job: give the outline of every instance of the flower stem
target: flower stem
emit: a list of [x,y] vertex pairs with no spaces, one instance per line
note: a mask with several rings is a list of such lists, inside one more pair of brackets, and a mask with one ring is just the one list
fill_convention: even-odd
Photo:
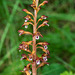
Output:
[[[33,39],[33,51],[35,51],[34,55],[33,56],[34,61],[33,62],[32,67],[32,71],[33,75],[37,75],[36,63],[35,59],[36,61],[36,36],[34,36]],[[33,29],[33,33],[36,33],[37,21],[36,23],[37,19],[37,10],[35,8],[34,13],[34,24]],[[38,5],[38,0],[36,0],[36,8]]]

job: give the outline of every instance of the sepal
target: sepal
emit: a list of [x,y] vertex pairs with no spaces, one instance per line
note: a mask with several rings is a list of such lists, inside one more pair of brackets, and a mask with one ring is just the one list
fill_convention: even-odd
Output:
[[40,29],[38,28],[42,27],[46,25],[48,26],[50,25],[46,23],[48,23],[48,20],[44,21],[41,25],[39,25],[37,29]]
[[23,35],[21,34],[25,34],[34,35],[32,33],[22,30],[18,30],[19,34],[20,32],[19,36]]
[[23,40],[22,44],[28,45],[32,45],[31,44],[33,41],[26,42],[24,41]]
[[28,14],[32,15],[34,18],[33,14],[26,9],[21,10],[25,12]]
[[41,46],[49,45],[49,43],[47,42],[40,42],[36,44],[39,45],[43,45]]

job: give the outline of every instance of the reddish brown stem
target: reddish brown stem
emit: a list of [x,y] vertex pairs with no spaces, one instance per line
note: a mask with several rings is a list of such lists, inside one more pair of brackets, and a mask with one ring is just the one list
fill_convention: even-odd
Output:
[[[37,19],[37,10],[34,10],[34,24],[33,29],[33,33],[36,33],[37,21],[36,23]],[[36,36],[34,36],[33,39],[33,51],[35,51],[33,59],[36,60]],[[36,62],[37,61],[33,61],[32,68],[32,73],[33,75],[37,75]],[[38,0],[36,0],[36,6],[38,6]]]

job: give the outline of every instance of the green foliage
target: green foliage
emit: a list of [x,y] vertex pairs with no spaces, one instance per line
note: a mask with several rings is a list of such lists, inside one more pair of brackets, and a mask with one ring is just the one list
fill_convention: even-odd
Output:
[[74,74],[71,70],[70,72],[66,71],[60,74],[61,75],[75,75],[75,72]]
[[53,64],[52,64],[48,66],[43,67],[42,69],[42,73],[40,74],[45,75],[61,75],[59,74],[66,70],[63,65],[62,65],[55,63]]
[[[48,17],[49,22],[50,26],[49,27],[45,26],[45,27],[39,29],[39,30],[44,37],[45,38],[41,38],[41,36],[39,41],[41,41],[45,40],[51,44],[47,47],[49,47],[50,53],[51,54],[49,60],[47,61],[51,63],[50,64],[48,67],[46,64],[46,66],[39,69],[38,70],[38,75],[60,75],[60,73],[65,74],[64,70],[70,70],[74,72],[75,72],[75,4],[74,0],[47,0],[49,1],[48,5],[46,5],[43,7],[42,8],[38,14],[38,20],[42,14],[43,15],[49,16]],[[24,21],[23,17],[27,16],[26,15],[26,13],[22,12],[22,9],[27,8],[28,8],[29,11],[33,11],[31,7],[29,7],[29,3],[30,5],[32,1],[30,0],[0,0],[0,75],[20,75],[22,74],[18,71],[23,69],[24,65],[26,65],[26,64],[25,60],[23,64],[22,60],[20,63],[20,60],[22,52],[20,54],[18,51],[18,46],[21,41],[27,41],[32,40],[30,36],[29,35],[27,36],[23,35],[27,38],[24,38],[22,35],[19,39],[18,35],[18,31],[23,23],[24,23]],[[28,31],[28,29],[31,33],[32,31],[32,26],[29,26],[29,28],[25,30]],[[41,50],[37,51],[40,57]],[[39,25],[43,22],[39,22],[39,24],[37,25]],[[40,0],[40,4],[42,1],[44,0]],[[72,72],[68,72],[66,75],[70,73]]]

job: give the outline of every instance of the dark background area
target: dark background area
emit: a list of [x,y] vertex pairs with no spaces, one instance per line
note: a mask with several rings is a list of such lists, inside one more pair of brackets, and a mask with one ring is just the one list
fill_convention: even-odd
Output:
[[[38,20],[42,14],[48,16],[49,24],[50,26],[48,27],[46,26],[39,29],[39,30],[43,36],[43,38],[40,37],[40,40],[36,41],[38,42],[42,41],[42,42],[46,41],[51,44],[48,47],[48,48],[50,52],[50,57],[52,57],[48,59],[48,62],[50,62],[50,64],[49,66],[45,65],[45,66],[38,69],[38,75],[74,75],[75,69],[75,0],[47,0],[50,2],[44,6],[40,7],[43,8],[39,11],[38,16]],[[18,70],[22,70],[27,63],[29,62],[24,61],[26,60],[20,61],[22,53],[26,53],[27,52],[19,52],[18,48],[19,44],[23,41],[28,41],[32,40],[32,37],[29,35],[24,35],[19,37],[19,35],[18,30],[20,29],[24,29],[24,30],[32,32],[32,27],[31,25],[26,29],[20,26],[24,25],[23,24],[25,19],[24,18],[27,14],[21,10],[25,8],[27,9],[33,13],[33,9],[28,5],[32,4],[32,0],[0,0],[0,75],[24,75]],[[40,56],[42,51],[41,50],[37,50],[37,54]],[[40,3],[44,1],[42,0],[40,0]],[[43,21],[38,24],[39,26]]]

